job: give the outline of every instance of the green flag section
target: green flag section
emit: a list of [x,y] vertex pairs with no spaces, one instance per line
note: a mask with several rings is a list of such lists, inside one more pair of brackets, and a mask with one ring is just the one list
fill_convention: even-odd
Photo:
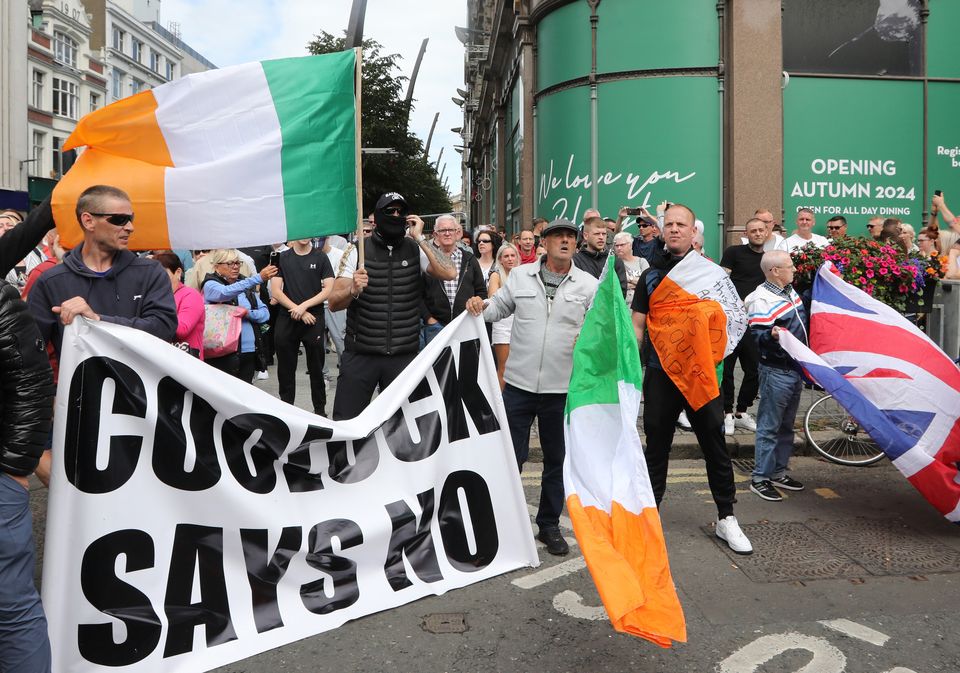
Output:
[[[354,106],[356,52],[352,50],[320,56],[282,59],[262,62],[263,68],[280,124],[282,140],[281,162],[288,241],[327,233],[339,233],[353,229],[357,220],[356,118],[359,113]],[[330,230],[318,232],[318,226]],[[322,202],[324,210],[317,210]]]
[[357,51],[251,63],[194,74],[121,100],[82,118],[63,148],[86,147],[79,159],[53,192],[53,210],[65,246],[72,247],[81,239],[73,211],[81,191],[94,184],[112,185],[129,193],[137,219],[129,246],[134,249],[245,247],[353,230],[358,219],[359,173],[359,97],[356,87],[360,65]]
[[569,415],[576,408],[589,404],[617,404],[619,400],[619,382],[622,381],[640,390],[642,377],[638,348],[629,310],[624,300],[616,273],[612,271],[613,263],[611,255],[576,343],[573,356],[574,364],[567,398],[565,414]]
[[614,629],[649,640],[665,648],[686,639],[685,620],[671,575],[660,521],[636,425],[640,402],[641,372],[636,338],[613,265],[611,255],[576,344],[566,409],[564,479],[567,507],[580,548]]

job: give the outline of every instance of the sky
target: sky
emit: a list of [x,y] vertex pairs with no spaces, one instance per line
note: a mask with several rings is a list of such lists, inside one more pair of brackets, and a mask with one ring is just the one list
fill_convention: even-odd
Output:
[[[384,45],[384,53],[397,53],[402,57],[398,63],[403,75],[410,77],[423,38],[430,38],[414,91],[414,108],[411,118],[411,129],[425,144],[435,113],[441,113],[430,149],[430,160],[435,162],[441,148],[445,148],[439,170],[443,170],[452,195],[457,195],[461,188],[460,155],[452,148],[463,140],[449,129],[463,125],[462,110],[450,100],[463,86],[463,47],[454,34],[454,25],[466,26],[466,0],[368,0],[364,28],[364,37],[374,39]],[[219,67],[269,59],[305,55],[307,44],[322,30],[340,36],[347,27],[352,4],[350,0],[161,0],[161,23],[166,27],[178,21],[181,39]]]

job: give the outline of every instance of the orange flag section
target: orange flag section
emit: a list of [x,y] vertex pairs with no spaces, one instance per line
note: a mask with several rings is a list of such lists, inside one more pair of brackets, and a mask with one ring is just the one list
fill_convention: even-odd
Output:
[[[646,638],[663,647],[670,647],[673,641],[686,642],[685,621],[670,571],[658,511],[654,508],[644,508],[638,515],[627,510],[614,501],[611,515],[595,507],[583,507],[577,494],[567,498],[568,512],[573,523],[581,550],[612,624],[615,630]],[[649,544],[644,541],[656,541],[660,544]]]
[[64,150],[87,146],[76,163],[63,177],[53,192],[52,203],[54,217],[63,247],[72,248],[82,241],[83,235],[75,213],[76,202],[80,194],[89,187],[100,184],[118,187],[136,198],[134,205],[135,223],[130,242],[130,249],[170,249],[167,227],[164,182],[165,167],[174,166],[156,117],[157,102],[152,92],[147,91],[120,100],[83,117],[64,145]]
[[716,366],[722,361],[727,343],[727,316],[720,304],[715,301],[701,298],[688,292],[667,275],[650,297],[650,311],[645,319],[648,334],[665,371],[695,411],[719,395]]
[[61,237],[61,244],[66,248],[73,248],[83,240],[83,234],[75,212],[76,203],[81,193],[90,186],[101,184],[112,185],[137,196],[133,211],[135,215],[134,230],[129,245],[130,249],[152,250],[167,249],[171,248],[168,234],[164,182],[165,167],[114,155],[95,149],[86,149],[71,170],[66,173],[53,192],[52,205],[54,219]]
[[152,92],[146,91],[121,100],[84,116],[66,142],[63,149],[67,150],[85,146],[98,149],[120,157],[134,158],[158,166],[173,166],[169,150],[156,119],[157,102]]

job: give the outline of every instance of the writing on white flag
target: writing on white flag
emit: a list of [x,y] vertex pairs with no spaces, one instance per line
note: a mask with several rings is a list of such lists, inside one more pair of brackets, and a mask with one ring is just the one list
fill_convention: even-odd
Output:
[[463,316],[452,324],[356,419],[336,423],[283,403],[142,332],[107,323],[76,322],[65,335],[56,408],[53,475],[49,502],[43,589],[56,671],[193,671],[213,668],[338,626],[352,619],[538,562],[489,347],[481,319]]

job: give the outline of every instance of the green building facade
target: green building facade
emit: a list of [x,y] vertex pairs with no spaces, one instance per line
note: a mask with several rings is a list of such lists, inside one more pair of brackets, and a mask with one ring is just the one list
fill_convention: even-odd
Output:
[[934,189],[960,195],[960,125],[955,120],[960,100],[960,65],[951,38],[960,32],[960,1],[946,0],[522,0],[486,3],[469,1],[475,59],[467,58],[468,99],[465,108],[464,178],[471,226],[491,222],[512,231],[529,227],[533,217],[581,219],[586,208],[598,207],[603,215],[615,217],[620,205],[654,207],[663,200],[688,204],[705,224],[706,252],[716,258],[725,243],[736,241],[747,219],[761,206],[781,215],[790,232],[797,207],[812,207],[817,214],[817,233],[834,213],[846,215],[852,233],[863,233],[869,216],[893,216],[920,227]]

